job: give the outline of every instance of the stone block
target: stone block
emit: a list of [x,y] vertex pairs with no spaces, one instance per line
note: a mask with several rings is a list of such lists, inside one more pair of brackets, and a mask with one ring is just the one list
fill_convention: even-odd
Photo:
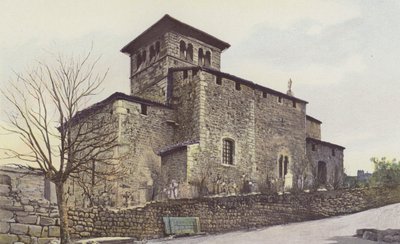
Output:
[[42,230],[41,237],[48,237],[49,231],[47,226],[44,226]]
[[49,226],[49,237],[59,237],[60,235],[60,227],[58,226]]
[[37,225],[30,225],[29,228],[29,235],[32,236],[37,237],[41,237],[42,233],[42,227]]
[[82,237],[90,237],[90,233],[88,232],[81,232],[80,235]]
[[30,216],[17,216],[17,221],[18,223],[29,224],[36,224],[37,222],[37,216],[33,215],[28,215]]
[[11,219],[13,219],[13,213],[10,211],[5,210],[1,209],[0,210],[0,218],[1,222],[5,222]]
[[28,216],[29,214],[29,212],[23,211],[17,211],[14,213],[18,216]]
[[28,234],[28,225],[16,223],[11,223],[10,226],[10,233],[15,234],[23,235]]
[[19,241],[25,244],[26,243],[30,243],[31,241],[31,240],[30,236],[24,235],[19,235]]
[[55,225],[56,221],[54,218],[45,217],[41,216],[43,217],[40,217],[40,225],[44,225],[47,226],[51,225]]
[[9,243],[13,243],[17,241],[18,241],[18,237],[17,235],[7,234],[0,234],[0,243],[5,243],[3,244]]
[[0,233],[8,233],[10,229],[10,225],[9,223],[1,222],[0,223]]
[[24,208],[25,211],[29,212],[33,212],[34,211],[34,207],[30,205],[25,205]]

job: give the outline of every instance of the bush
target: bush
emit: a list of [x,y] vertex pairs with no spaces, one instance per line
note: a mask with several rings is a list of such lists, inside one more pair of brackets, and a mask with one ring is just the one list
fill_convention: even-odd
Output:
[[375,169],[369,182],[371,186],[376,186],[393,187],[399,185],[400,185],[400,163],[396,159],[388,160],[384,157],[380,158],[373,157],[375,158],[371,158],[371,160],[374,164]]

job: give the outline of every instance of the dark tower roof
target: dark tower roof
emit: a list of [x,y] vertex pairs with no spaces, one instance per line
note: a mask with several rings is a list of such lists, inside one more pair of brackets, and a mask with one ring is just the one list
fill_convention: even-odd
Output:
[[230,47],[230,44],[218,39],[217,38],[191,26],[184,23],[166,14],[158,21],[129,43],[121,49],[121,52],[126,53],[130,53],[134,50],[146,44],[149,39],[156,38],[165,33],[170,31],[174,31],[184,35],[192,37],[199,40],[223,50]]

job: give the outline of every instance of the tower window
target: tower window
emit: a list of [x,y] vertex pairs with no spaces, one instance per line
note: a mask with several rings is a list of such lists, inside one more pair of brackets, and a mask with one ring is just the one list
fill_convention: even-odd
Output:
[[288,156],[286,156],[280,155],[278,161],[278,172],[279,178],[283,178],[287,175],[288,171],[289,161]]
[[314,144],[312,144],[312,151],[316,151],[316,145]]
[[218,85],[222,85],[222,78],[219,76],[217,76],[216,79],[216,84]]
[[201,66],[203,65],[204,59],[204,55],[203,50],[201,47],[198,51],[198,65]]
[[241,84],[238,82],[236,82],[235,85],[235,89],[239,91],[241,90]]
[[292,105],[295,109],[297,107],[296,102],[297,101],[293,101],[292,104]]
[[209,51],[207,51],[205,55],[204,64],[206,66],[210,66],[211,62],[211,52]]
[[283,100],[282,97],[279,96],[278,98],[278,102],[281,103],[282,103]]
[[189,78],[188,77],[188,72],[189,71],[185,70],[183,72],[183,79]]
[[141,114],[146,115],[148,114],[147,107],[147,105],[143,104],[141,104]]
[[147,57],[147,54],[145,50],[143,50],[142,55],[142,62],[145,62]]
[[332,156],[335,156],[335,149],[332,149]]
[[185,59],[186,53],[186,44],[183,40],[181,41],[180,42],[180,58]]
[[192,44],[188,44],[188,47],[186,53],[186,60],[190,61],[191,63],[193,60],[193,46]]
[[234,141],[230,139],[224,139],[223,142],[222,160],[222,163],[225,164],[229,165],[233,165],[234,159]]

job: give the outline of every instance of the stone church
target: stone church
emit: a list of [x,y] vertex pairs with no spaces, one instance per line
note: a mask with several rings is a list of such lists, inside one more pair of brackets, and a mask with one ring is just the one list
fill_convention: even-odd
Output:
[[94,109],[109,110],[109,114],[117,119],[119,150],[130,155],[119,163],[127,175],[111,183],[113,189],[108,192],[110,196],[110,206],[137,205],[154,199],[163,194],[175,197],[195,197],[201,194],[235,194],[261,191],[272,186],[275,191],[284,191],[290,189],[305,189],[316,186],[334,187],[340,185],[343,179],[343,153],[344,147],[321,140],[321,121],[306,114],[307,101],[294,96],[290,89],[285,93],[277,91],[242,78],[221,71],[221,53],[230,47],[228,43],[166,15],[122,48],[121,52],[130,57],[130,95],[116,92],[106,99],[82,111],[84,114]]

